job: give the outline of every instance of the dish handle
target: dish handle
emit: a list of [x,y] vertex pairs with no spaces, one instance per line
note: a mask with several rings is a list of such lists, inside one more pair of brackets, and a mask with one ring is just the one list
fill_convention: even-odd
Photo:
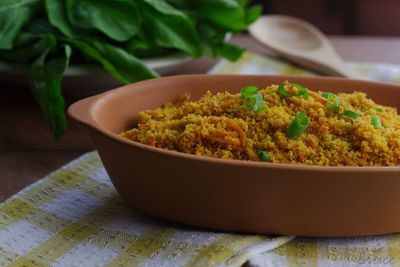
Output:
[[68,116],[74,121],[83,126],[85,126],[93,129],[98,129],[98,124],[96,120],[95,119],[95,114],[96,104],[98,100],[101,95],[95,95],[97,96],[93,96],[82,99],[72,104],[68,107],[67,112]]

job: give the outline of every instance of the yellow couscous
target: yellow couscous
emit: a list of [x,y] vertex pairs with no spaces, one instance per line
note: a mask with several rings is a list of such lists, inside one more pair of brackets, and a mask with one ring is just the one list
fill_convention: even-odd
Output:
[[[335,94],[312,91],[301,86],[286,82],[281,85],[271,85],[257,91],[258,97],[246,98],[245,93],[233,94],[226,92],[221,92],[214,95],[208,92],[198,101],[190,101],[190,96],[186,93],[177,103],[167,103],[156,109],[139,112],[137,127],[121,133],[123,137],[148,145],[197,155],[229,159],[260,161],[266,161],[278,163],[297,163],[311,165],[334,166],[385,166],[400,165],[400,118],[395,108],[379,105],[360,92]],[[296,120],[299,114],[305,117],[302,127],[296,127]],[[305,94],[299,94],[300,89],[306,90]],[[297,134],[291,133],[292,127]],[[260,104],[258,109],[256,103]]]

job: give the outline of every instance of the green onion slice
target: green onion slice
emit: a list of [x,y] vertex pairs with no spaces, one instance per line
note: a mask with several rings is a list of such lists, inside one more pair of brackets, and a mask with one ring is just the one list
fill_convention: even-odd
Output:
[[375,127],[373,128],[379,129],[383,128],[381,121],[381,118],[380,117],[375,115],[371,115],[370,118],[371,124]]
[[257,93],[257,94],[250,95],[245,97],[244,100],[244,104],[246,108],[246,109],[251,110],[255,112],[257,112],[261,111],[265,109],[265,104],[263,100],[263,96],[261,94]]
[[265,151],[261,150],[257,152],[257,154],[260,160],[265,162],[269,161],[270,158],[268,153]]
[[258,92],[258,88],[255,86],[246,86],[240,89],[241,96],[244,100],[244,105],[246,109],[251,110],[255,112],[257,112],[261,111],[265,109],[265,105],[262,94]]
[[241,97],[244,98],[250,95],[252,95],[258,93],[258,88],[255,86],[246,86],[242,88],[241,87],[240,94],[241,92]]
[[294,119],[290,125],[287,131],[289,138],[293,139],[297,139],[307,128],[309,124],[309,120],[307,116],[304,112],[300,112],[298,113],[297,113]]
[[382,111],[383,113],[383,109],[381,108],[376,108],[376,111],[381,113]]
[[339,111],[340,101],[338,96],[334,94],[330,94],[326,96],[327,101],[327,105],[328,109],[332,110],[333,111]]
[[349,110],[344,110],[342,114],[343,115],[347,116],[351,118],[355,119],[362,116],[362,115],[356,112]]
[[[286,84],[283,84],[279,86],[277,90],[280,95],[284,97],[290,97],[294,96],[303,97],[304,99],[308,99],[309,94],[307,89],[304,87],[298,84],[294,83],[290,83]],[[289,91],[286,90],[286,86],[292,86],[296,88],[298,92],[299,93],[293,93]]]
[[321,96],[327,99],[328,99],[333,95],[335,94],[328,92],[324,92],[320,94],[322,95]]
[[[258,106],[254,109],[253,107],[253,111],[258,112],[263,111],[265,108],[265,104],[262,98],[260,101],[259,99],[256,103],[256,106]],[[260,95],[261,97],[263,96],[261,95]]]
[[339,109],[340,104],[339,97],[336,95],[332,93],[328,92],[324,92],[320,95],[326,99],[327,99],[327,105],[328,109],[332,110],[333,111],[338,111]]

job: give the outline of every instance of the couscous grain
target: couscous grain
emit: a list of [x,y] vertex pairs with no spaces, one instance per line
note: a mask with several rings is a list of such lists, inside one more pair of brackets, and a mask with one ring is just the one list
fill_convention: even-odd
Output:
[[[123,132],[121,136],[148,145],[197,155],[229,159],[260,161],[260,155],[270,162],[330,166],[385,166],[400,165],[400,118],[395,108],[379,105],[360,92],[349,94],[342,93],[335,95],[335,103],[322,93],[309,90],[306,98],[297,96],[283,96],[278,92],[279,85],[271,85],[258,91],[262,96],[265,108],[259,111],[254,111],[246,107],[240,94],[221,92],[214,95],[208,92],[198,101],[190,101],[190,96],[186,93],[177,103],[168,103],[157,109],[139,112],[137,127]],[[293,139],[288,136],[288,129],[298,113],[305,113],[309,121],[306,129],[298,138]],[[372,116],[379,117],[382,128],[377,127],[370,121]],[[287,90],[290,94],[297,89],[286,82]],[[336,103],[334,109],[328,104]]]

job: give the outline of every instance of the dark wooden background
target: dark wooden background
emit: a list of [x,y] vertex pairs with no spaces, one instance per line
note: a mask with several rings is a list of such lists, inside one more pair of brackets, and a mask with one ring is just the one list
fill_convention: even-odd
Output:
[[255,0],[253,3],[263,4],[264,8],[263,12],[266,14],[282,14],[294,16],[304,19],[315,25],[327,34],[342,35],[358,35],[381,36],[400,36],[400,0]]

